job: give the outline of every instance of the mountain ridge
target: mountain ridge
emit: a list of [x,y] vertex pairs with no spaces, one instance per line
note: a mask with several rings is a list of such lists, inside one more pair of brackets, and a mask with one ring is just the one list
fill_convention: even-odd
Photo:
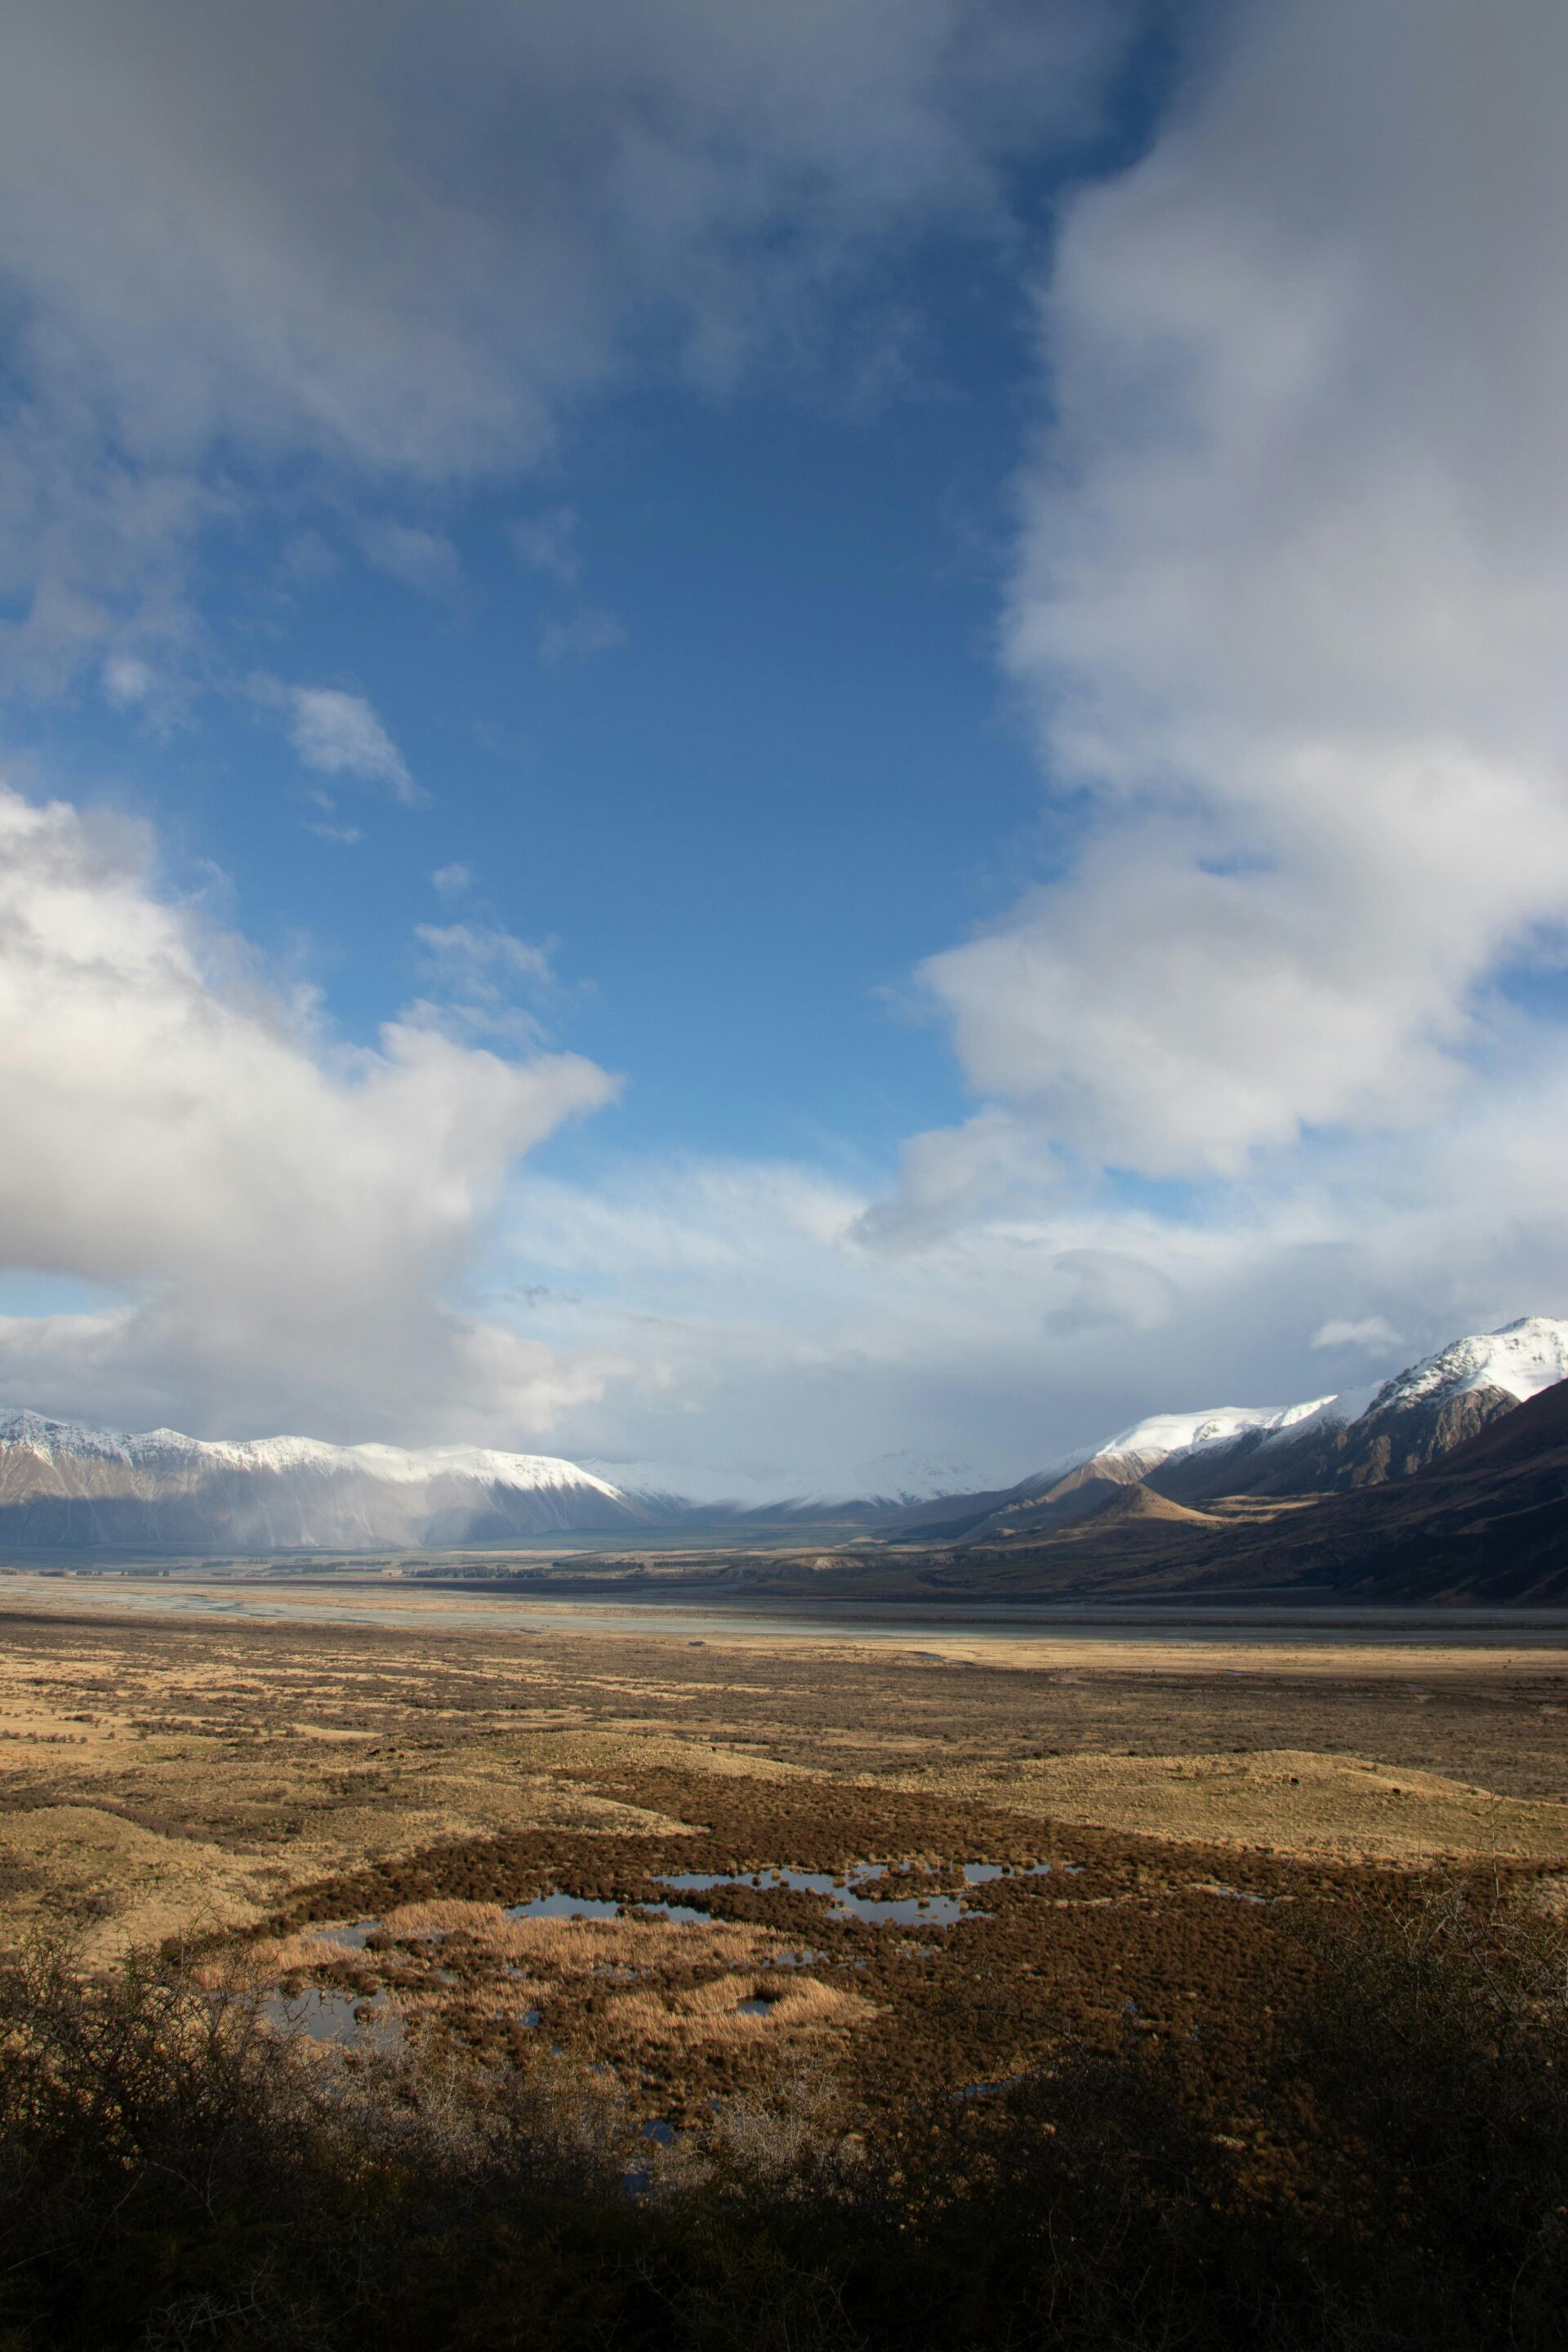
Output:
[[[572,1531],[625,1538],[639,1528],[742,1531],[749,1525],[858,1528],[872,1542],[989,1548],[1054,1537],[1110,1514],[1130,1528],[1205,1520],[1215,1501],[1322,1498],[1407,1478],[1442,1460],[1530,1398],[1568,1376],[1568,1319],[1526,1316],[1489,1332],[1466,1335],[1373,1388],[1276,1407],[1227,1406],[1152,1413],[1004,1489],[906,1501],[876,1496],[712,1503],[620,1484],[566,1458],[455,1444],[410,1449],[374,1442],[344,1446],[295,1434],[249,1440],[195,1439],[165,1427],[132,1435],[56,1420],[26,1409],[0,1412],[0,1539],[28,1549],[121,1548],[156,1552],[450,1548]],[[867,1468],[910,1468],[912,1455],[883,1455]]]
[[1091,1489],[1108,1505],[1117,1487],[1145,1485],[1173,1502],[1198,1506],[1223,1496],[1285,1497],[1329,1494],[1411,1475],[1568,1373],[1568,1319],[1525,1316],[1491,1332],[1466,1335],[1394,1375],[1380,1386],[1279,1407],[1223,1407],[1152,1414],[1000,1495],[958,1497],[910,1517],[902,1540],[979,1544],[1050,1533],[1092,1515],[1085,1500]]
[[410,1548],[585,1528],[616,1529],[659,1523],[670,1511],[661,1499],[622,1489],[563,1458],[455,1445],[413,1450],[372,1444],[345,1447],[292,1435],[257,1440],[198,1440],[166,1428],[133,1434],[98,1430],[21,1410],[0,1414],[0,1535],[27,1549],[122,1547],[137,1549]]

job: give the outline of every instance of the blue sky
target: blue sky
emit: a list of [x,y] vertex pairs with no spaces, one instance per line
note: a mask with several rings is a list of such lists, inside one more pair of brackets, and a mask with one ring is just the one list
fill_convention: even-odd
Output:
[[1005,1478],[1155,1407],[1283,1402],[1374,1379],[1458,1331],[1568,1303],[1557,1150],[1568,1096],[1559,952],[1568,887],[1558,615],[1568,567],[1560,313],[1568,182],[1544,99],[1568,63],[1562,27],[1522,0],[1481,22],[1462,0],[1235,0],[1215,9],[826,0],[762,20],[701,0],[447,8],[336,0],[224,24],[189,0],[156,0],[132,24],[102,0],[23,0],[0,103],[0,1391],[48,1412],[212,1433],[485,1439],[706,1489]]
[[[551,1034],[627,1076],[625,1094],[592,1139],[565,1136],[552,1149],[841,1154],[885,1179],[901,1135],[962,1115],[963,1083],[941,1038],[897,1007],[922,952],[1007,903],[1018,864],[1049,853],[1033,746],[994,663],[997,604],[1010,542],[1010,485],[1032,413],[1032,320],[1016,279],[977,239],[912,256],[882,296],[914,344],[866,389],[843,383],[830,351],[806,357],[785,386],[626,385],[597,395],[538,471],[422,500],[402,528],[440,546],[405,580],[365,554],[355,524],[312,507],[280,519],[265,478],[246,530],[215,546],[203,599],[220,679],[195,685],[175,716],[117,709],[91,686],[16,712],[10,739],[46,772],[154,819],[171,860],[222,871],[237,928],[276,959],[302,959],[345,1031],[366,1039],[416,981],[416,925],[463,918],[551,945],[562,984],[547,1007]],[[363,695],[398,745],[419,793],[407,808],[374,791],[336,791],[331,818],[310,798],[329,782],[302,766],[242,682],[258,671]],[[473,883],[437,891],[431,875],[461,866]]]

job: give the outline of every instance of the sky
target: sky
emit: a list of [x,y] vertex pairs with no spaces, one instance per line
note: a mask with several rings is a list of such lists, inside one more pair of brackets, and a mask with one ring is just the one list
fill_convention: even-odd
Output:
[[886,1492],[1006,1483],[1152,1411],[1294,1402],[1373,1382],[1460,1333],[1568,1307],[1568,15],[1538,0],[802,0],[771,12],[689,0],[278,0],[243,13],[188,0],[12,0],[0,51],[0,1400],[100,1424],[549,1451],[693,1495]]

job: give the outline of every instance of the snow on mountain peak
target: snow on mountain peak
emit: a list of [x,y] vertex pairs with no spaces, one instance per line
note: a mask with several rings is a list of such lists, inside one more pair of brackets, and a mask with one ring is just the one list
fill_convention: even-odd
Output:
[[587,1490],[618,1500],[622,1490],[568,1460],[461,1445],[441,1445],[414,1450],[371,1443],[346,1446],[289,1434],[258,1440],[198,1440],[165,1427],[129,1435],[59,1422],[24,1409],[0,1413],[0,1442],[25,1447],[51,1463],[72,1457],[118,1460],[140,1469],[166,1469],[175,1461],[193,1470],[287,1473],[300,1470],[342,1474],[355,1471],[385,1483],[417,1486],[446,1477],[521,1489]]
[[25,1407],[0,1412],[0,1442],[22,1446],[49,1461],[66,1454],[88,1454],[105,1458],[126,1459],[132,1441],[123,1435],[48,1418]]
[[1171,1455],[1210,1446],[1230,1444],[1247,1433],[1272,1434],[1291,1427],[1333,1405],[1332,1396],[1279,1408],[1211,1408],[1195,1412],[1155,1414],[1145,1418],[1094,1450],[1095,1454],[1120,1458],[1149,1455],[1167,1460]]
[[1568,1377],[1568,1320],[1546,1317],[1523,1317],[1491,1332],[1466,1336],[1390,1380],[1376,1394],[1368,1412],[1378,1412],[1431,1401],[1445,1401],[1487,1387],[1500,1390],[1521,1402]]

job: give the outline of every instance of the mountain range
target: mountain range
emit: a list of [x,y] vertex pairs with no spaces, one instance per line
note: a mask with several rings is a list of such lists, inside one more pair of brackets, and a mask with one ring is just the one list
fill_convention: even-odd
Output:
[[1328,1495],[1407,1476],[1430,1465],[1522,1402],[1568,1377],[1568,1320],[1536,1316],[1458,1340],[1372,1390],[1321,1398],[1281,1408],[1218,1408],[1153,1415],[999,1494],[955,1497],[903,1515],[903,1540],[988,1542],[1057,1532],[1125,1503],[1131,1488],[1176,1505],[1197,1506],[1218,1497],[1280,1498]]
[[629,1531],[660,1523],[684,1507],[624,1489],[564,1459],[456,1446],[410,1451],[377,1444],[342,1447],[292,1435],[248,1442],[200,1441],[167,1429],[125,1436],[58,1422],[26,1411],[0,1416],[0,1540],[28,1549],[121,1549],[170,1553],[435,1548],[509,1540],[583,1528]]
[[[1131,1557],[1168,1551],[1176,1534],[1209,1532],[1221,1553],[1238,1538],[1297,1549],[1308,1541],[1354,1547],[1352,1502],[1369,1490],[1414,1489],[1415,1480],[1458,1460],[1497,1423],[1568,1377],[1568,1321],[1536,1316],[1462,1339],[1371,1391],[1272,1407],[1228,1407],[1154,1414],[1004,1489],[906,1504],[874,1496],[816,1506],[790,1499],[744,1512],[745,1519],[858,1526],[870,1540],[997,1558],[1068,1546],[1081,1564],[1108,1546]],[[123,1436],[21,1412],[0,1415],[0,1543],[31,1550],[116,1549],[157,1554],[435,1549],[492,1545],[563,1532],[601,1532],[624,1543],[639,1529],[736,1530],[737,1509],[625,1486],[565,1459],[458,1446],[408,1450],[380,1444],[339,1446],[300,1436],[238,1442],[197,1440],[169,1430]],[[1304,1500],[1320,1507],[1297,1522]]]

